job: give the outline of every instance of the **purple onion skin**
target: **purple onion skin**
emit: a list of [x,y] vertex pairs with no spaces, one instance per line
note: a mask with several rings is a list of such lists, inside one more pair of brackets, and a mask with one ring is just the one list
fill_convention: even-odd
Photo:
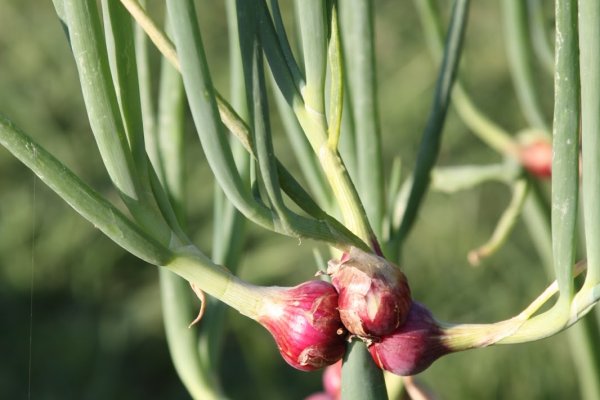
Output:
[[353,247],[349,253],[345,253],[340,261],[330,261],[328,271],[332,277],[332,282],[339,294],[338,308],[343,323],[350,333],[365,338],[377,338],[391,333],[405,321],[411,302],[411,293],[406,277],[398,268],[381,257],[363,252]]
[[342,334],[344,331],[337,308],[338,300],[338,295],[333,286],[326,282],[318,280],[312,280],[291,288],[274,288],[269,294],[269,300],[258,320],[273,336],[280,352],[285,361],[294,368],[304,371],[312,371],[332,364],[341,359],[345,352],[346,343]]
[[441,342],[442,331],[435,321],[430,311],[421,304],[413,302],[405,323],[390,335],[382,337],[381,341],[372,343],[368,350],[377,365],[381,368],[397,375],[406,376],[418,374],[427,368],[437,359],[451,351]]

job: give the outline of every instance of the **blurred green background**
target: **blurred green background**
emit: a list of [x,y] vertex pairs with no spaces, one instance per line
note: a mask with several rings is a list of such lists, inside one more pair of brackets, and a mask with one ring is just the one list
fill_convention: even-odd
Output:
[[[59,399],[182,399],[189,398],[173,370],[164,336],[156,270],[124,252],[75,213],[6,151],[0,148],[0,393],[2,398]],[[549,283],[522,222],[501,251],[478,268],[468,266],[466,252],[486,241],[511,195],[504,185],[491,183],[453,195],[429,194],[405,250],[403,263],[416,299],[426,304],[439,319],[456,322],[491,322],[515,315]],[[92,185],[112,200],[117,198],[104,171],[89,128],[72,57],[50,1],[6,0],[0,2],[0,110]],[[472,351],[442,358],[421,375],[423,381],[444,399],[561,399],[578,397],[577,379],[564,333],[540,342]],[[380,108],[387,172],[394,156],[401,156],[405,175],[410,171],[430,104],[436,71],[423,39],[413,2],[377,1],[375,9]],[[281,358],[267,332],[255,323],[229,311],[221,374],[227,394],[233,399],[299,399],[321,389],[320,372],[306,373],[289,368]],[[475,100],[493,119],[514,133],[525,127],[507,69],[498,2],[473,2],[466,42],[463,76]],[[250,226],[239,275],[257,284],[293,285],[311,277],[317,268],[312,253],[312,244],[267,233]],[[194,132],[189,130],[189,229],[203,251],[210,252],[212,181]],[[211,69],[217,86],[227,94],[227,36],[223,3],[200,1],[198,7]],[[451,111],[448,119],[440,159],[440,165],[500,162],[500,157],[480,143]],[[539,81],[550,118],[552,77],[539,73]],[[278,134],[277,148],[286,153],[283,135]],[[283,157],[294,170],[293,157]]]

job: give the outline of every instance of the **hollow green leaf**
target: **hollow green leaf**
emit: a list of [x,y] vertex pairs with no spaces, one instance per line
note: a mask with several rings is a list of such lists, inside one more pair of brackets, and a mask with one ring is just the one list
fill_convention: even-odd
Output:
[[99,229],[112,240],[129,252],[145,261],[155,265],[166,265],[173,256],[170,250],[156,241],[150,234],[146,233],[126,217],[115,207],[95,191],[83,182],[72,172],[44,149],[5,118],[0,115],[0,143],[29,168],[45,183],[62,198],[77,212]]
[[452,87],[458,68],[469,7],[469,0],[455,0],[453,7],[451,22],[448,31],[443,60],[436,84],[433,103],[418,152],[411,190],[406,208],[403,216],[401,225],[391,238],[392,242],[396,242],[394,247],[399,248],[414,224],[422,200],[429,185],[431,171],[436,161],[441,141],[441,136],[449,104]]
[[303,75],[295,59],[282,18],[278,0],[270,0],[272,14],[275,30],[279,39],[279,44],[289,69],[292,75],[297,87],[303,87],[305,84]]
[[214,383],[211,379],[210,372],[203,368],[196,351],[198,344],[198,335],[196,329],[190,329],[189,325],[194,315],[190,298],[191,289],[187,282],[167,269],[159,268],[162,311],[169,351],[176,371],[192,398],[199,400],[223,399],[223,395],[216,390]]
[[156,136],[159,163],[163,185],[180,223],[185,223],[184,184],[185,180],[184,169],[185,162],[184,123],[185,107],[183,86],[179,72],[163,59],[161,65],[161,76],[160,80],[158,122]]
[[120,109],[123,123],[137,172],[143,180],[147,181],[147,156],[144,141],[144,137],[137,69],[134,30],[131,17],[127,11],[120,2],[112,0],[103,0],[102,5],[106,40],[109,62],[116,94]]
[[554,267],[559,288],[562,307],[568,307],[573,294],[573,282],[571,270],[575,257],[575,249],[578,197],[579,171],[578,155],[579,151],[579,123],[580,113],[579,46],[577,24],[577,0],[557,0],[556,5],[556,63],[554,83],[555,91],[553,130],[552,193],[552,236]]
[[285,133],[290,143],[297,160],[302,173],[306,180],[308,187],[320,204],[326,207],[332,202],[328,186],[312,149],[293,111],[287,103],[281,92],[275,87],[275,95],[276,105],[283,124]]
[[356,163],[357,179],[356,184],[370,223],[376,235],[381,236],[385,201],[381,133],[377,97],[374,38],[373,1],[369,0],[361,0],[351,2],[339,1],[340,30],[342,43],[344,47],[345,69],[349,88],[348,99],[352,112],[356,142]]
[[180,1],[171,0],[167,2],[167,7],[178,53],[185,90],[197,131],[208,162],[217,180],[229,199],[246,217],[264,227],[270,229],[274,228],[271,214],[268,208],[256,202],[243,184],[236,167],[227,138],[224,134],[217,108],[214,90],[206,61],[199,29],[196,19],[196,12],[193,4],[190,0]]
[[333,148],[338,148],[341,131],[344,93],[344,82],[343,63],[342,48],[340,38],[337,3],[333,2],[331,7],[330,26],[330,36],[328,48],[328,55],[330,70],[330,103],[328,113],[328,134],[329,146]]
[[[281,92],[288,103],[292,108],[304,103],[293,74],[286,61],[286,57],[284,51],[281,47],[273,22],[266,5],[263,0],[238,1],[238,18],[238,19],[249,18],[254,18],[254,15],[250,16],[245,14],[257,6],[257,9],[259,21],[258,25],[261,43],[266,58],[274,78]],[[251,7],[247,7],[251,3],[255,4]]]
[[512,79],[522,111],[529,125],[542,130],[547,130],[548,126],[539,101],[539,96],[536,91],[534,62],[529,33],[529,21],[527,17],[527,1],[517,0],[503,0],[502,4],[504,28],[507,52]]
[[[459,76],[454,85],[452,97],[452,101],[460,117],[467,126],[486,144],[501,154],[508,154],[513,155],[516,151],[516,146],[508,132],[485,115],[473,101],[468,93],[464,88]],[[441,60],[443,47],[443,32],[440,19],[439,11],[435,0],[414,0],[423,28],[427,44],[436,61]]]
[[108,64],[108,57],[97,7],[96,2],[89,0],[64,0],[64,8],[69,30],[69,35],[73,52],[77,66],[84,99],[90,123],[101,155],[108,172],[115,185],[123,195],[134,200],[138,199],[139,187],[134,170],[134,165],[125,134],[119,111],[119,107]]
[[582,185],[583,207],[588,264],[588,270],[586,278],[586,287],[596,286],[600,281],[600,90],[600,40],[600,1],[579,0],[579,25],[581,68],[581,82],[585,82],[581,87],[581,123],[582,145]]
[[319,114],[320,117],[325,118],[325,99],[324,95],[327,60],[327,45],[328,29],[326,15],[326,2],[319,0],[295,0],[296,20],[298,24],[302,44],[306,82],[302,90],[305,105],[312,113]]

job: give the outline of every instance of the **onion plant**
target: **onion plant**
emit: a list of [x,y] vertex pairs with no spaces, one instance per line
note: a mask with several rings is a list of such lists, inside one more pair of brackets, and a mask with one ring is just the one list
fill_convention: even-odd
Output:
[[[190,395],[197,399],[225,398],[227,385],[218,375],[225,305],[262,324],[271,334],[285,362],[300,370],[315,370],[343,361],[333,373],[341,382],[341,390],[326,386],[323,398],[366,399],[397,398],[403,389],[414,398],[429,395],[414,376],[448,353],[491,346],[535,341],[568,329],[584,398],[600,398],[600,352],[593,350],[599,327],[579,322],[600,299],[600,26],[600,4],[595,0],[555,0],[554,49],[549,42],[540,1],[501,0],[506,51],[518,103],[528,127],[514,135],[487,116],[470,95],[461,65],[462,44],[468,40],[469,0],[453,0],[446,22],[434,0],[414,0],[438,74],[414,164],[385,166],[378,101],[373,1],[297,0],[290,4],[273,0],[226,0],[231,93],[219,93],[211,75],[194,0],[166,0],[164,8],[134,0],[52,0],[73,54],[91,130],[106,171],[120,199],[119,205],[103,196],[4,116],[0,116],[0,143],[82,216],[129,253],[158,268],[165,329],[174,367]],[[513,196],[490,239],[472,250],[467,260],[474,265],[484,263],[500,249],[523,216],[548,274],[548,288],[512,318],[492,323],[451,323],[438,320],[434,303],[428,310],[410,289],[411,274],[396,266],[411,263],[406,241],[426,209],[424,201],[428,191],[455,193],[491,181],[501,181]],[[317,261],[307,260],[307,278],[316,272],[320,277],[290,288],[258,286],[235,273],[244,257],[244,227],[254,226],[319,249]],[[215,182],[213,244],[211,254],[204,254],[188,233],[186,147],[200,145]],[[472,133],[504,159],[500,164],[437,166],[447,116],[452,107]],[[545,114],[535,77],[539,70],[554,75],[554,114]],[[274,138],[289,140],[300,171],[288,169],[288,156],[274,145]],[[199,316],[192,322],[192,291],[201,301]],[[191,123],[198,137],[192,140],[183,133]],[[152,55],[160,55],[160,74],[150,61]],[[551,176],[551,196],[546,196],[544,178]],[[280,121],[285,134],[278,132],[273,121]]]

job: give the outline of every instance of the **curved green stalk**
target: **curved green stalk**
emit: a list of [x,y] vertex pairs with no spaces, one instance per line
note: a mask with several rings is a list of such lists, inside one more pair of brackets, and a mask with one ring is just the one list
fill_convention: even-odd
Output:
[[[244,33],[239,37],[248,99],[247,100],[250,107],[250,119],[253,123],[253,141],[256,152],[258,170],[268,198],[278,217],[277,223],[282,224],[282,229],[289,232],[293,235],[301,235],[302,231],[297,229],[303,218],[291,212],[284,203],[279,183],[276,160],[272,143],[264,77],[262,62],[262,53],[256,29],[256,20],[251,18],[239,18],[239,31]],[[248,6],[243,9],[249,13],[253,9]]]
[[[271,17],[267,7],[263,0],[239,1],[238,5],[244,4],[248,6],[252,5],[258,8],[258,27],[261,44],[272,74],[276,82],[279,89],[289,105],[295,110],[298,108],[304,109],[304,100],[293,74],[286,61],[285,53],[281,45]],[[314,142],[322,141],[322,138],[307,136],[314,148]],[[304,132],[308,135],[315,134],[312,132]],[[247,18],[250,16],[242,16]]]
[[226,138],[223,134],[213,88],[206,61],[199,29],[197,24],[195,8],[191,0],[183,1],[168,1],[167,6],[179,54],[184,85],[198,134],[205,152],[206,158],[217,180],[229,198],[246,217],[269,229],[275,229],[269,209],[263,205],[256,202],[242,183]]
[[[345,227],[322,210],[289,172],[285,168],[278,160],[277,168],[281,186],[284,191],[297,205],[310,215],[324,222],[332,232],[332,237],[337,239],[341,247],[345,243],[364,248],[364,243]],[[249,129],[246,124],[233,109],[220,95],[216,93],[220,116],[224,124],[236,137],[252,157],[256,158]],[[146,15],[144,9],[136,7],[133,15],[165,57],[175,68],[179,69],[180,65],[177,55],[170,40],[156,26],[150,18]],[[121,0],[126,4],[139,4],[134,0]]]
[[108,57],[102,34],[102,29],[98,12],[96,2],[88,0],[83,1],[65,0],[64,7],[68,25],[71,45],[79,73],[81,85],[90,123],[95,136],[104,163],[111,178],[121,193],[133,200],[138,200],[140,185],[137,181],[134,166],[121,120],[117,101],[108,64]]
[[401,245],[414,224],[421,202],[429,185],[431,171],[435,163],[439,150],[444,123],[449,104],[452,87],[457,73],[469,8],[469,0],[456,0],[453,6],[452,18],[447,36],[447,40],[444,52],[444,59],[437,80],[433,103],[418,153],[411,190],[407,205],[399,228],[391,237],[394,247],[400,249]]
[[[326,220],[333,226],[337,226],[343,228],[340,224],[321,210],[319,206],[314,203],[308,194],[303,190],[301,186],[282,164],[278,162],[278,170],[282,188],[298,206],[311,215],[317,218]],[[145,13],[141,7],[133,8],[132,14],[164,56],[175,68],[180,69],[180,64],[173,46],[169,39],[164,34]],[[253,146],[249,129],[246,124],[226,101],[217,93],[216,93],[220,116],[224,124],[237,138],[252,157],[256,157]],[[335,229],[339,232],[334,235],[340,238],[348,237],[347,242],[352,243],[356,246],[361,247],[361,243],[356,240],[357,238],[351,234],[348,236],[347,233],[351,233],[346,229]],[[135,0],[121,0],[126,5],[133,4],[140,6]]]
[[[600,352],[593,350],[594,342],[598,337],[598,327],[591,326],[589,317],[581,321],[570,328],[566,333],[574,362],[577,371],[577,375],[584,398],[590,400],[598,398],[600,394]],[[539,190],[534,186],[525,203],[523,216],[537,252],[548,275],[553,275],[552,244],[549,219],[550,211]],[[589,264],[587,275],[589,273]]]
[[471,265],[476,266],[480,264],[481,260],[488,257],[496,252],[506,241],[513,229],[521,213],[528,190],[528,182],[523,178],[514,182],[513,189],[513,193],[511,201],[509,205],[503,213],[498,222],[490,239],[484,244],[473,250],[468,253],[468,259]]
[[[171,230],[159,214],[151,192],[150,181],[139,175],[144,171],[138,171],[126,135],[126,131],[122,121],[115,89],[112,85],[112,80],[108,63],[108,56],[96,3],[92,1],[80,1],[64,0],[63,10],[67,20],[69,37],[79,74],[80,82],[89,119],[102,159],[111,179],[119,191],[122,199],[134,217],[147,231],[152,233],[159,241],[166,243],[170,240]],[[135,141],[139,146],[140,133],[134,135]],[[140,154],[145,150],[139,148],[135,150]]]
[[348,174],[344,164],[337,150],[330,147],[327,141],[327,128],[325,119],[305,107],[302,97],[294,84],[291,74],[284,61],[284,57],[276,39],[276,35],[274,27],[265,5],[262,3],[258,5],[259,19],[259,31],[261,43],[264,47],[264,52],[276,82],[289,105],[294,111],[298,120],[319,160],[343,215],[345,224],[349,230],[353,232],[366,243],[376,243],[376,240],[355,187]]
[[529,39],[527,9],[526,1],[520,0],[502,0],[504,27],[508,59],[514,86],[522,110],[529,125],[544,131],[548,130],[546,119],[540,107],[539,99],[536,91],[534,79],[535,73],[533,66],[533,54],[531,50],[531,44]]
[[0,115],[0,143],[4,147],[29,168],[45,183],[76,211],[120,246],[129,252],[147,262],[156,265],[165,265],[173,258],[173,254],[165,244],[161,244],[131,221],[99,194],[83,182],[71,171],[50,154],[46,150],[17,128],[8,120]]

